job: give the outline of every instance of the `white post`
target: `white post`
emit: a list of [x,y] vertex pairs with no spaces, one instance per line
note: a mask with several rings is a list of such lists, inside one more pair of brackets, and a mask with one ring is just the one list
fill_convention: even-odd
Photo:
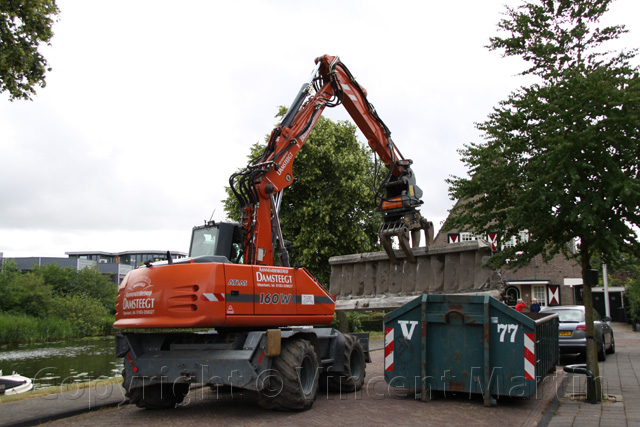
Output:
[[603,263],[603,284],[604,292],[605,312],[605,316],[607,316],[611,318],[609,300],[608,284],[607,265]]

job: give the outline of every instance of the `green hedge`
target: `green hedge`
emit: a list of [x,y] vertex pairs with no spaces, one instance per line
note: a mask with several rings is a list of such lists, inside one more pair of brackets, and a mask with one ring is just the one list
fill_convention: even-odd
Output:
[[363,330],[368,332],[377,331],[383,331],[383,318],[384,316],[382,312],[375,312],[366,315],[360,320]]
[[[366,313],[358,312],[348,312],[346,315],[348,323],[348,332],[375,332],[382,331],[383,327],[383,320],[384,314],[381,312]],[[334,316],[334,320],[330,326],[340,330],[340,323],[336,315]]]

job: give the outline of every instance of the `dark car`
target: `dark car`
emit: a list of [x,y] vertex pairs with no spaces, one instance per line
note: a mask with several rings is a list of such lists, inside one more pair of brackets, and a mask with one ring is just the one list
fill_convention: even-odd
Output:
[[[585,316],[585,306],[553,306],[551,307],[543,307],[541,312],[558,314],[559,320],[559,340],[560,352],[563,354],[572,354],[579,353],[586,356],[586,345],[587,347]],[[615,352],[615,341],[613,331],[609,323],[612,320],[608,317],[602,318],[598,312],[594,310],[594,318],[595,336],[598,360],[602,361],[606,360],[606,352],[611,354]]]

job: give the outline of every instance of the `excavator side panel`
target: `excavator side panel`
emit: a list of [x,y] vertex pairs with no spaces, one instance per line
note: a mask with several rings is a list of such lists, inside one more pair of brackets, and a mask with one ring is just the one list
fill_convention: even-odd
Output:
[[247,315],[251,315],[255,314],[254,299],[255,287],[254,277],[252,273],[252,269],[242,265],[228,263],[224,264],[226,290],[225,305],[224,309],[227,316]]
[[295,270],[291,268],[268,266],[252,266],[255,282],[255,313],[258,315],[266,315],[277,316],[296,315],[296,300],[297,290],[295,276]]
[[308,315],[317,316],[331,316],[331,320],[323,324],[328,324],[333,320],[333,316],[335,309],[335,303],[333,299],[323,286],[316,281],[305,269],[295,269],[296,281],[298,286],[297,313],[300,316]]
[[184,263],[180,264],[153,266],[149,268],[139,268],[130,272],[119,287],[116,305],[116,320],[114,328],[173,328],[206,326],[213,326],[224,322],[225,281],[224,264],[218,263]]
[[136,269],[129,273],[119,288],[116,306],[116,328],[170,328],[271,327],[306,325],[326,325],[332,322],[335,308],[334,301],[319,283],[304,269],[211,262],[201,263],[190,262],[179,264],[154,266]]

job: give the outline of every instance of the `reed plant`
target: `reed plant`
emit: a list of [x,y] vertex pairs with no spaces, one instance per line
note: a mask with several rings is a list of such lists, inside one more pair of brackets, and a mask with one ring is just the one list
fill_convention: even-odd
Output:
[[113,334],[113,325],[114,319],[113,315],[105,315],[96,319],[95,323],[90,323],[85,319],[76,319],[55,317],[53,316],[42,318],[38,318],[22,314],[14,314],[0,313],[0,344],[19,343],[29,343],[51,341],[74,338],[79,338],[89,336],[103,336]]

